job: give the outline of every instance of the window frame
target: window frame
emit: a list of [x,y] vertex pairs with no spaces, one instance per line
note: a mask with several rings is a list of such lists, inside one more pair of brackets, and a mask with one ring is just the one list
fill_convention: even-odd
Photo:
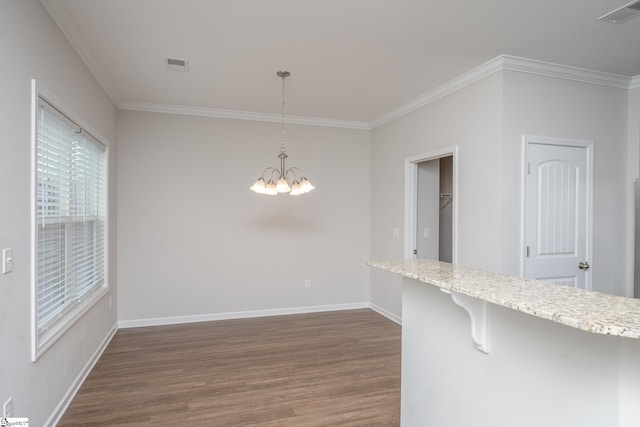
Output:
[[[31,181],[30,185],[31,195],[31,325],[32,344],[31,359],[33,363],[85,314],[105,296],[109,293],[109,232],[110,226],[109,203],[109,142],[83,120],[83,119],[64,104],[50,92],[40,85],[33,79],[31,83],[31,173]],[[64,312],[56,321],[52,323],[43,331],[39,331],[38,317],[38,191],[38,113],[40,97],[65,117],[87,133],[94,139],[104,146],[104,249],[104,283],[85,293],[79,302]]]

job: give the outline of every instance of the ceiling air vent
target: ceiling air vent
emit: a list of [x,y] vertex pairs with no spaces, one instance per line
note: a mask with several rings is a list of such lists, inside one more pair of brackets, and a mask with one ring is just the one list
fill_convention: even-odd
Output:
[[639,14],[640,14],[640,0],[636,0],[623,6],[598,18],[600,20],[612,23],[617,24],[621,23]]
[[165,57],[165,65],[168,70],[188,72],[188,61],[184,59],[167,57],[166,59]]

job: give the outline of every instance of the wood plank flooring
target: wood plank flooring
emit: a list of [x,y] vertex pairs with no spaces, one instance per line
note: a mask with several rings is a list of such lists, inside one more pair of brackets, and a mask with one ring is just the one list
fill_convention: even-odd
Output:
[[305,427],[328,426],[399,426],[400,408],[400,326],[370,310],[355,310],[128,329],[118,331],[61,419],[58,426],[145,426],[168,425],[191,426],[286,426]]

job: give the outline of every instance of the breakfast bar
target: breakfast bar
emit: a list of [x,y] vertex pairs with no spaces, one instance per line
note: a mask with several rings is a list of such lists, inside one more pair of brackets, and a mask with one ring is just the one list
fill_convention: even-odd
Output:
[[533,426],[628,427],[640,425],[640,300],[561,286],[555,284],[509,276],[430,260],[398,260],[394,261],[369,261],[370,266],[403,277],[401,421],[402,427]]

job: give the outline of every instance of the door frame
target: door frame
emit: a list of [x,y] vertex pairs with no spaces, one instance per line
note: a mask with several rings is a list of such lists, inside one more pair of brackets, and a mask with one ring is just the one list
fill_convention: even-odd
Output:
[[[585,140],[524,135],[522,136],[521,191],[521,224],[520,229],[521,233],[520,240],[520,276],[524,277],[525,273],[526,251],[526,190],[527,168],[528,161],[527,154],[527,149],[529,144],[576,147],[582,148],[586,149],[587,175],[587,183],[586,200],[587,208],[586,217],[587,227],[585,239],[586,241],[586,250],[585,259],[589,264],[593,264],[592,260],[593,248],[593,199],[594,145],[593,141]],[[592,290],[592,283],[593,272],[590,268],[585,278],[585,289]]]
[[418,170],[418,164],[422,162],[452,156],[453,172],[452,182],[453,186],[452,205],[452,263],[456,265],[458,258],[458,146],[457,145],[405,158],[405,192],[404,199],[405,203],[404,234],[404,259],[416,259],[416,255],[413,254],[413,250],[416,246],[417,226],[417,206],[418,190],[417,186]]

